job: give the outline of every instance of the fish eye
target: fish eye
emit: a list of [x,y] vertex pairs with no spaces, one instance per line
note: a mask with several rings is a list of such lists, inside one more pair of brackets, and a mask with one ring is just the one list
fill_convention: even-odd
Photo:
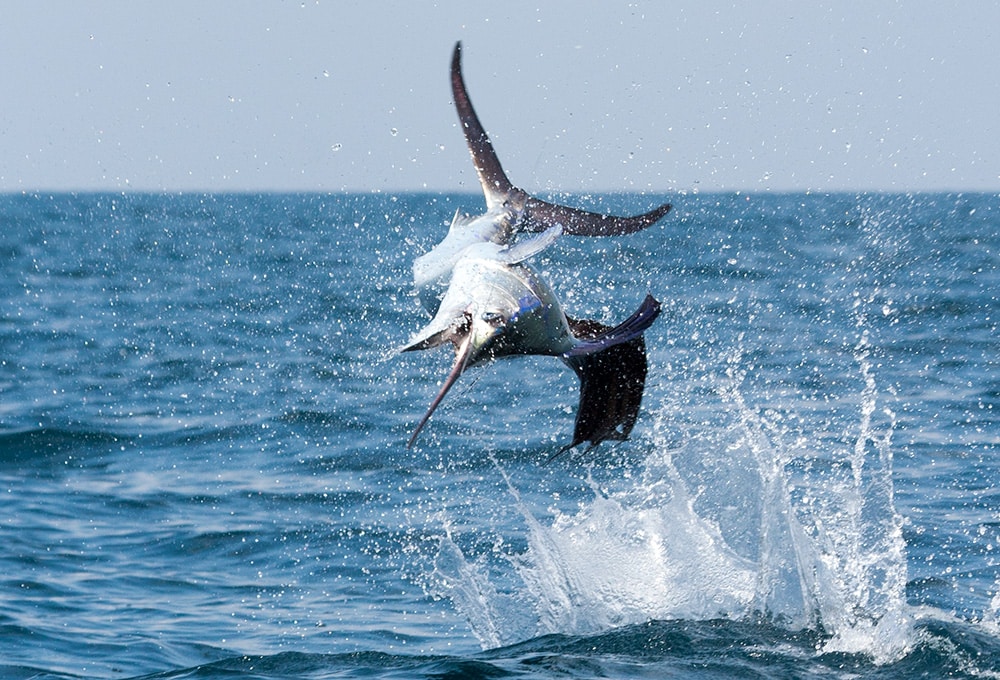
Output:
[[494,311],[486,311],[481,314],[481,319],[492,326],[499,326],[504,325],[506,321],[502,313]]

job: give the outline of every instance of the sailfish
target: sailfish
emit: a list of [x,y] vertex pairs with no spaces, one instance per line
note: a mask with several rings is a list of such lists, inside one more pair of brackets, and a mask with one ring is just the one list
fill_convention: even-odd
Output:
[[620,216],[596,213],[552,203],[536,198],[511,183],[503,169],[492,144],[472,105],[462,74],[462,42],[457,42],[453,51],[450,73],[452,92],[459,121],[483,191],[487,208],[484,214],[476,216],[456,213],[446,237],[429,252],[416,258],[413,267],[414,283],[422,305],[433,316],[449,282],[454,265],[468,247],[487,242],[503,246],[510,245],[518,235],[543,232],[558,225],[564,234],[584,236],[606,236],[630,234],[651,226],[670,211],[671,205],[666,203],[640,215]]
[[556,226],[537,236],[507,247],[489,242],[470,245],[456,262],[451,281],[433,320],[400,351],[431,349],[451,342],[457,352],[452,369],[407,444],[410,448],[442,400],[467,368],[497,359],[519,355],[557,356],[575,371],[580,381],[580,396],[572,441],[559,454],[588,441],[591,448],[606,440],[626,440],[637,421],[647,373],[647,362],[643,335],[660,313],[660,303],[648,294],[635,313],[614,328],[592,320],[576,320],[566,315],[555,293],[535,269],[524,261],[548,245],[559,235],[562,227]]
[[561,235],[604,236],[631,234],[653,225],[672,208],[666,203],[644,214],[632,216],[604,215],[543,201],[514,186],[504,172],[492,144],[471,103],[461,72],[461,42],[455,44],[451,65],[451,85],[459,119],[486,201],[487,211],[478,217],[457,213],[444,240],[413,263],[414,282],[422,305],[434,318],[400,350],[425,350],[452,343],[456,361],[407,444],[411,447],[447,393],[468,368],[500,358],[522,355],[556,356],[575,371],[580,381],[580,396],[572,440],[556,456],[587,441],[593,447],[607,440],[626,440],[637,421],[648,369],[643,335],[660,313],[660,303],[649,294],[630,318],[613,327],[591,320],[578,320],[567,315],[553,290],[526,260],[547,247]]

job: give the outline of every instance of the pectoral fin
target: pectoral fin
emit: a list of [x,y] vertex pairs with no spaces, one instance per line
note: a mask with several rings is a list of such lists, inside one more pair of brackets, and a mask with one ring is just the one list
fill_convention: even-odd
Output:
[[434,348],[453,340],[455,323],[451,322],[435,317],[429,324],[418,333],[411,338],[409,342],[397,350],[400,352],[407,352]]

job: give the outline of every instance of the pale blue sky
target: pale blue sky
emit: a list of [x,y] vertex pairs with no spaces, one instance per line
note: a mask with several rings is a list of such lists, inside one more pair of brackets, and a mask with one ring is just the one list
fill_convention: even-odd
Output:
[[520,2],[196,2],[4,2],[0,9],[0,190],[266,190],[457,191],[478,189],[452,105],[447,69],[453,43],[463,40],[465,74],[471,97],[513,182],[533,191],[1000,190],[1000,4],[982,2]]

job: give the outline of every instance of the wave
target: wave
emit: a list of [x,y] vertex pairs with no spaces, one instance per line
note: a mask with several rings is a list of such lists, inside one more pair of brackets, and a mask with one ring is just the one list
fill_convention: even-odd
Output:
[[33,462],[52,457],[60,457],[70,452],[84,450],[102,449],[118,444],[128,438],[116,433],[97,429],[76,429],[68,427],[40,427],[0,431],[0,465]]
[[431,594],[451,600],[487,650],[549,633],[584,635],[654,620],[769,622],[789,636],[812,635],[811,656],[840,653],[865,655],[876,664],[893,664],[906,657],[919,641],[914,612],[906,603],[906,552],[901,519],[893,504],[891,435],[895,425],[891,411],[879,409],[879,397],[864,337],[855,349],[862,385],[850,422],[836,423],[843,429],[833,432],[797,431],[776,413],[758,412],[743,401],[740,356],[732,357],[728,377],[717,387],[727,412],[680,450],[663,432],[671,418],[665,411],[655,419],[649,457],[619,489],[609,489],[588,478],[592,494],[573,513],[555,510],[552,521],[540,519],[499,462],[494,462],[524,523],[527,539],[524,547],[501,542],[483,549],[446,522],[424,586]]
[[[868,655],[829,651],[818,653],[823,637],[814,631],[789,632],[766,621],[735,621],[723,619],[700,621],[651,621],[593,635],[553,634],[468,656],[407,654],[364,651],[332,654],[289,652],[266,655],[226,655],[220,650],[190,649],[190,656],[219,655],[217,661],[130,677],[134,680],[212,680],[235,677],[256,679],[377,678],[495,678],[515,677],[524,679],[635,677],[703,678],[708,677],[785,678],[837,678],[878,677],[887,680],[927,677],[980,678],[1000,675],[1000,645],[995,638],[975,626],[940,617],[930,617],[917,624],[918,642],[906,655],[888,665],[878,665]],[[0,676],[16,678],[76,678],[81,676],[28,667],[0,665]],[[122,668],[117,668],[115,677],[124,677]]]

